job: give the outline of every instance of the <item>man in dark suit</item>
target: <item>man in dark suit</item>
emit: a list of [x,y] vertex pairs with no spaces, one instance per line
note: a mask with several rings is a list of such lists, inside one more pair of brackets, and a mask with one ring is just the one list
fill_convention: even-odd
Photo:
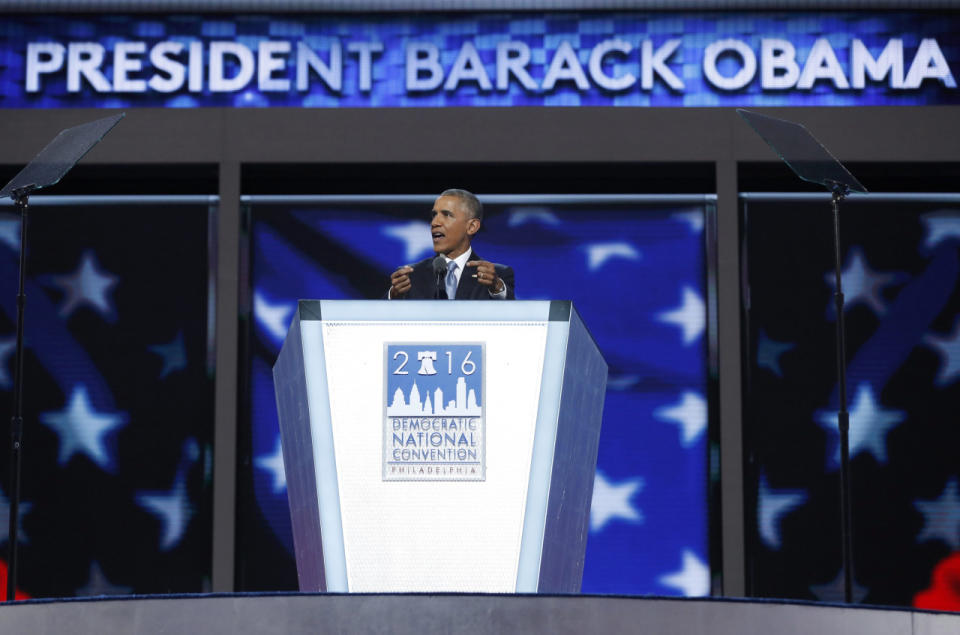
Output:
[[482,205],[475,195],[465,190],[450,189],[443,192],[436,200],[432,209],[430,229],[437,257],[425,259],[413,265],[400,266],[391,276],[391,287],[387,294],[388,299],[515,299],[513,268],[483,260],[472,250],[471,240],[480,228],[483,215]]

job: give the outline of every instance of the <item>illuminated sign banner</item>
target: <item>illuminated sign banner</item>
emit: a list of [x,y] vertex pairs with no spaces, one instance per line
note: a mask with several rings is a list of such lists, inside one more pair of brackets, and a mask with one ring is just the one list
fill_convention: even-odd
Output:
[[903,105],[960,103],[954,71],[960,64],[960,15],[915,13],[690,13],[499,14],[360,16],[78,16],[72,19],[49,16],[16,16],[0,25],[0,107],[269,107],[564,106]]

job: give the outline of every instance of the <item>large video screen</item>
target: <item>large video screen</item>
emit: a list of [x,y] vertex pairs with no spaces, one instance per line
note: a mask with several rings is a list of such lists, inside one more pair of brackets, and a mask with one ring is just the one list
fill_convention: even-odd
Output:
[[[583,592],[697,596],[711,592],[708,488],[710,299],[706,251],[707,224],[712,222],[714,203],[712,196],[657,197],[631,196],[484,196],[485,220],[473,246],[481,258],[514,266],[518,300],[572,299],[610,365],[583,582]],[[237,573],[239,590],[297,587],[271,371],[298,299],[380,298],[387,292],[389,275],[396,267],[434,255],[427,218],[434,196],[382,196],[378,197],[252,197],[245,199],[249,243],[249,316],[243,359],[247,366],[241,431]]]
[[[865,603],[955,609],[960,607],[955,583],[960,547],[960,427],[955,423],[960,385],[960,195],[855,195],[841,204],[840,221],[851,461],[854,601]],[[747,464],[753,467],[749,494],[752,539],[748,546],[748,592],[760,596],[842,602],[838,411],[834,293],[833,221],[827,195],[757,195],[741,198],[746,248],[744,306],[748,329],[744,353]]]
[[[210,589],[212,518],[211,466],[213,429],[211,227],[216,211],[215,197],[62,197],[35,196],[30,202],[26,291],[23,396],[24,419],[20,513],[18,527],[18,590],[32,598],[205,591]],[[13,404],[16,304],[21,223],[9,202],[0,205],[0,411],[5,440]],[[0,452],[0,558],[6,561],[10,490],[8,444]]]

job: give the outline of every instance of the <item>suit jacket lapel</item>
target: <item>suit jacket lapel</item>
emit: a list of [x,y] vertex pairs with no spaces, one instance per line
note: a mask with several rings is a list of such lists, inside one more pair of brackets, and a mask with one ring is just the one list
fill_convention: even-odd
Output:
[[[421,297],[425,299],[433,299],[435,290],[435,278],[432,267],[429,260],[420,272],[416,267],[411,277],[412,287],[418,290],[417,294],[410,293],[412,297]],[[412,278],[416,275],[416,279]]]
[[[484,288],[482,287],[474,276],[477,270],[475,266],[464,267],[457,289],[456,299],[477,299]],[[479,260],[481,259],[474,250],[469,259],[470,261]]]

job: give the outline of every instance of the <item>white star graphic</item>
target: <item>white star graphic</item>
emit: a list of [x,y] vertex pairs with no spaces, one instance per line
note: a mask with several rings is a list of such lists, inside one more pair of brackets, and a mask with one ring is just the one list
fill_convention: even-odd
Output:
[[189,438],[185,440],[182,448],[183,454],[182,465],[188,467],[200,459],[201,455],[200,447],[195,438]]
[[710,587],[710,575],[708,567],[690,550],[684,548],[682,556],[682,567],[680,571],[659,577],[659,583],[665,586],[679,590],[684,597],[701,597],[709,595]]
[[619,242],[595,243],[584,245],[583,248],[587,253],[588,262],[587,265],[589,271],[595,271],[602,267],[607,261],[613,258],[621,258],[635,261],[641,259],[641,252],[628,242]]
[[925,226],[926,232],[926,237],[923,245],[928,248],[933,248],[943,241],[951,238],[960,241],[960,218],[955,210],[942,210],[923,215],[921,220]]
[[255,465],[271,474],[273,478],[273,493],[278,494],[282,492],[286,489],[286,478],[283,459],[281,440],[278,435],[274,452],[268,455],[262,455],[255,459]]
[[186,354],[184,340],[182,330],[173,340],[167,343],[154,345],[147,347],[149,351],[158,355],[163,362],[163,366],[160,372],[159,378],[162,379],[171,373],[176,371],[185,369],[187,364]]
[[954,382],[960,375],[960,320],[958,320],[951,335],[943,337],[935,335],[928,335],[924,338],[924,342],[936,351],[940,357],[942,363],[935,382],[938,387],[944,387]]
[[137,493],[136,500],[139,505],[149,510],[160,519],[162,526],[162,534],[160,544],[160,551],[168,551],[177,545],[182,539],[193,511],[187,493],[184,473],[180,472],[177,477],[172,489],[167,492],[159,491],[149,491]]
[[[830,582],[820,585],[813,585],[809,587],[812,593],[817,597],[819,601],[841,603],[845,601],[845,595],[843,569],[841,568],[836,577]],[[862,603],[868,592],[868,588],[857,584],[854,578],[851,585],[851,599],[852,603],[857,604]]]
[[104,270],[100,270],[95,257],[92,251],[86,251],[83,255],[79,266],[71,275],[53,277],[54,283],[65,291],[65,300],[59,311],[59,315],[64,318],[68,317],[80,306],[87,305],[93,308],[103,317],[112,322],[115,318],[108,295],[118,281],[117,277]]
[[757,346],[757,365],[761,368],[766,368],[779,377],[783,376],[782,370],[780,364],[780,357],[785,353],[795,348],[795,344],[785,342],[781,342],[770,339],[765,332],[760,331]]
[[[853,407],[849,410],[849,451],[851,459],[862,451],[868,451],[881,463],[886,463],[886,435],[898,423],[904,420],[906,414],[901,411],[883,409],[877,401],[870,384],[865,382],[858,385]],[[835,448],[831,465],[835,468],[840,466],[839,436],[836,411],[819,410],[815,415],[819,423],[831,434]]]
[[[885,313],[886,307],[881,295],[884,287],[896,282],[900,278],[899,274],[876,272],[870,269],[862,250],[858,247],[853,247],[848,257],[846,269],[841,271],[844,299],[844,311],[858,304],[865,304],[878,315]],[[836,284],[835,273],[831,273],[824,276],[831,289],[835,289]],[[833,300],[831,299],[828,311],[833,316]]]
[[14,252],[19,252],[20,236],[20,220],[16,215],[2,214],[0,217],[0,243],[7,244]]
[[678,212],[671,215],[672,218],[686,223],[690,226],[691,232],[696,233],[702,232],[704,225],[704,212],[695,210]]
[[598,470],[595,475],[590,516],[591,532],[598,532],[611,520],[615,518],[634,523],[642,523],[644,519],[643,513],[630,503],[630,499],[644,487],[644,480],[640,478],[629,479],[616,485],[606,480],[602,473]]
[[761,539],[766,546],[774,550],[779,550],[782,544],[779,527],[781,519],[806,501],[807,493],[800,489],[782,490],[772,490],[769,486],[766,476],[761,475],[758,491],[758,528]]
[[290,317],[295,308],[295,304],[281,304],[271,305],[260,293],[255,291],[254,296],[254,317],[275,340],[282,341],[286,336],[290,323]]
[[654,416],[662,421],[672,422],[678,424],[681,430],[681,444],[684,448],[688,448],[695,443],[705,430],[707,426],[707,403],[703,397],[693,391],[686,391],[682,394],[680,403],[672,406],[664,406],[655,410]]
[[[0,493],[0,543],[6,543],[9,539],[10,507],[10,500],[2,493]],[[18,512],[17,538],[18,544],[25,544],[29,542],[22,525],[24,517],[29,513],[34,504],[20,500]]]
[[684,285],[682,292],[683,296],[681,306],[673,310],[660,313],[657,317],[658,321],[677,325],[682,329],[683,337],[683,344],[687,346],[694,342],[701,336],[705,329],[705,304],[696,291]]
[[640,376],[635,374],[624,374],[620,375],[609,375],[607,381],[607,388],[610,390],[619,390],[617,391],[627,390],[637,384],[640,380]]
[[405,259],[411,262],[417,261],[427,254],[433,252],[433,242],[429,224],[422,221],[411,221],[404,224],[386,226],[381,230],[385,235],[402,241],[405,246]]
[[127,416],[123,413],[102,413],[94,410],[85,385],[81,384],[73,388],[67,407],[63,411],[42,413],[39,418],[42,423],[54,429],[59,437],[60,445],[58,461],[62,466],[78,451],[87,456],[103,470],[110,471],[113,462],[108,453],[104,441],[106,435],[126,422]]
[[918,500],[913,503],[924,518],[924,526],[917,539],[918,544],[927,540],[940,539],[951,547],[953,551],[960,550],[960,488],[957,477],[952,477],[948,481],[941,494],[936,500]]
[[559,225],[560,221],[554,213],[547,208],[532,207],[526,208],[517,208],[510,210],[509,215],[508,226],[513,227],[519,226],[531,222],[536,222],[545,225]]
[[7,371],[8,365],[7,358],[11,359],[10,367],[12,367],[13,359],[13,354],[16,349],[16,337],[11,337],[6,339],[0,340],[0,389],[10,389],[13,385],[12,375]]
[[119,585],[113,585],[104,573],[99,563],[95,561],[91,561],[89,576],[87,583],[83,586],[76,589],[75,594],[76,597],[117,596],[128,595],[132,592],[133,588]]

